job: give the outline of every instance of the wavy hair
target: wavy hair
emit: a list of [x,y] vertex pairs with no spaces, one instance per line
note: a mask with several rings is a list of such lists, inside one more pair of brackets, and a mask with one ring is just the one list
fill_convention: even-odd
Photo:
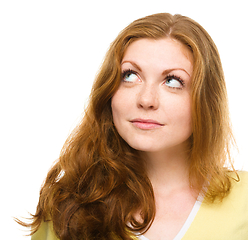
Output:
[[[54,230],[59,239],[83,239],[87,240],[98,239],[131,239],[130,231],[144,232],[153,221],[155,214],[155,204],[152,186],[146,173],[146,169],[138,151],[131,148],[119,135],[113,124],[111,105],[111,99],[117,90],[121,79],[121,72],[120,65],[125,51],[130,44],[138,39],[145,38],[157,39],[166,38],[172,38],[178,40],[190,49],[193,55],[194,61],[192,81],[192,112],[193,132],[190,138],[190,149],[189,153],[190,163],[190,180],[195,189],[204,191],[206,201],[211,202],[217,199],[223,199],[228,193],[231,187],[231,179],[225,164],[231,161],[230,152],[233,138],[229,119],[227,95],[223,72],[219,55],[216,47],[213,41],[206,31],[196,22],[185,16],[162,13],[148,16],[134,21],[121,32],[111,45],[93,85],[88,106],[81,122],[70,135],[65,144],[58,160],[49,172],[42,187],[36,213],[30,225],[24,225],[32,227],[32,234],[38,229],[42,221],[52,221]],[[134,216],[137,211],[141,212],[142,221],[137,221]],[[205,182],[209,183],[208,191],[201,188]]]

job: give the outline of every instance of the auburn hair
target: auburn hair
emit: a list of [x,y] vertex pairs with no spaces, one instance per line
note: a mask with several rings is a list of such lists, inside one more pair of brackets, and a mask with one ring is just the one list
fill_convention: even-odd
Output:
[[[210,203],[217,199],[223,199],[228,193],[231,187],[231,179],[225,164],[231,161],[230,150],[233,142],[233,138],[229,118],[227,95],[222,67],[218,51],[213,41],[207,32],[196,22],[185,16],[161,13],[148,16],[134,21],[121,32],[110,46],[103,63],[94,82],[89,102],[82,120],[68,138],[61,152],[59,159],[50,170],[42,187],[36,213],[32,218],[32,223],[24,225],[32,227],[32,234],[37,231],[42,221],[51,221],[55,232],[59,239],[83,239],[87,240],[98,239],[131,239],[131,231],[143,232],[149,227],[155,217],[155,204],[152,186],[147,176],[145,166],[137,151],[131,148],[119,135],[113,124],[111,105],[111,99],[117,90],[121,79],[121,62],[126,49],[133,42],[142,38],[158,39],[165,38],[175,39],[184,44],[192,52],[194,60],[192,82],[192,125],[193,131],[190,141],[189,159],[190,167],[189,179],[195,189],[202,190],[206,201]],[[137,221],[134,216],[137,211],[141,212],[142,221]],[[202,187],[204,183],[208,183],[208,190]],[[231,170],[234,171],[231,163]]]

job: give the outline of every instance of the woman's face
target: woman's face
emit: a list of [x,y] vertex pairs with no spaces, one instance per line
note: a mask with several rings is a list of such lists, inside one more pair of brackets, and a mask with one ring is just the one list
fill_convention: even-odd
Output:
[[182,44],[176,40],[167,38],[157,40],[145,39],[141,39],[134,42],[128,47],[125,53],[121,64],[122,74],[122,80],[118,89],[112,99],[112,111],[114,124],[121,137],[134,149],[147,152],[161,152],[182,147],[192,133],[191,122],[191,108],[190,83],[193,70],[193,57],[191,52]]

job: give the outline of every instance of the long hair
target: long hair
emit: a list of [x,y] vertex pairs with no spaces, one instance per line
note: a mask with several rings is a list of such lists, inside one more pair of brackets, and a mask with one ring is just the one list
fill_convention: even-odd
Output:
[[[204,191],[206,201],[211,202],[217,199],[223,199],[228,193],[231,187],[231,180],[225,165],[230,159],[230,151],[232,140],[232,132],[230,126],[226,88],[220,58],[216,46],[206,31],[197,23],[190,18],[179,15],[173,15],[162,13],[145,17],[134,21],[122,31],[111,45],[93,85],[88,106],[81,122],[68,138],[55,165],[50,170],[42,187],[36,213],[30,225],[33,233],[38,229],[42,221],[51,221],[55,232],[59,239],[84,239],[88,240],[97,239],[130,239],[131,231],[144,232],[153,221],[155,214],[155,204],[152,186],[148,178],[144,164],[137,151],[133,149],[120,137],[113,124],[111,105],[111,98],[118,89],[121,78],[121,71],[120,66],[125,51],[130,44],[138,39],[145,38],[155,39],[168,38],[176,39],[189,48],[193,55],[194,60],[192,82],[192,112],[193,132],[190,138],[190,148],[189,152],[190,172],[189,179],[195,189]],[[137,221],[134,216],[138,211],[143,219]],[[205,182],[209,183],[207,192],[202,186]]]

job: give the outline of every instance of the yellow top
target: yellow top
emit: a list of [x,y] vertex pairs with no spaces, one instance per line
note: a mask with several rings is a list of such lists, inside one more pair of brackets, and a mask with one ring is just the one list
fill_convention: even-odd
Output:
[[[182,240],[248,240],[248,172],[239,172],[240,182],[234,182],[230,194],[220,203],[207,204],[203,199],[203,201],[192,222],[184,235],[181,239]],[[55,235],[53,231],[52,224],[48,222],[42,224],[37,232],[32,236],[31,240],[59,240]],[[144,237],[140,239],[145,239]]]
[[203,201],[203,202],[196,216],[182,240],[224,240],[248,240],[248,172],[239,172],[240,182],[234,182],[230,194],[220,203],[208,204]]

